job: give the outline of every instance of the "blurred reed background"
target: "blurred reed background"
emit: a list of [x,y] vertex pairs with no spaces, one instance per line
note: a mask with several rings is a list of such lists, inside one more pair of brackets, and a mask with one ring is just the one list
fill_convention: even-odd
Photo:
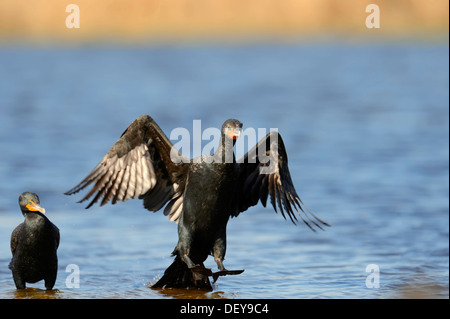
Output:
[[[25,1],[9,0],[1,0],[0,5],[0,42],[20,39],[39,41],[93,41],[104,40],[149,41],[186,40],[207,38],[216,39],[283,38],[313,36],[324,34],[339,34],[360,36],[368,34],[391,37],[418,36],[426,38],[448,33],[449,0],[313,0],[156,0],[29,0]],[[376,30],[366,28],[365,19],[370,14],[365,12],[366,6],[373,3],[380,7],[381,17],[381,28]],[[65,12],[66,6],[72,3],[80,7],[80,29],[68,29],[65,24],[66,17],[70,14]]]

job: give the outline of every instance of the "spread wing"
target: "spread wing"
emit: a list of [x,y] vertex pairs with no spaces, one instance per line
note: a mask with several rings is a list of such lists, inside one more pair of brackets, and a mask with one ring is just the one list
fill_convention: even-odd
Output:
[[[147,115],[142,115],[131,124],[94,169],[77,185],[64,194],[70,195],[78,192],[93,183],[91,190],[82,198],[80,202],[88,200],[94,196],[86,208],[90,207],[101,199],[101,206],[110,201],[115,204],[119,201],[126,201],[131,198],[138,198],[144,200],[144,207],[151,211],[158,211],[170,201],[163,214],[169,215],[169,220],[177,221],[182,210],[183,192],[185,184],[186,168],[184,159],[178,165],[171,160],[171,152],[173,145],[153,119]],[[182,154],[176,153],[181,158]]]
[[271,132],[259,141],[257,145],[246,154],[243,158],[238,161],[240,191],[236,203],[234,214],[236,216],[250,207],[256,205],[260,200],[265,208],[269,196],[274,210],[278,213],[277,206],[285,220],[286,219],[286,213],[295,225],[297,220],[297,214],[307,226],[313,230],[315,226],[323,230],[322,225],[329,226],[327,223],[321,220],[308,210],[299,197],[294,186],[289,172],[287,155],[283,140],[278,132]]

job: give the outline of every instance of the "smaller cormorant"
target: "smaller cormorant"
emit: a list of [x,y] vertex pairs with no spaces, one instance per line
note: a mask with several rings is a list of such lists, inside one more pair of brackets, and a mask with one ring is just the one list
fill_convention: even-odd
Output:
[[44,279],[46,289],[51,290],[56,282],[58,264],[57,253],[57,249],[59,245],[60,237],[59,229],[45,216],[45,209],[40,206],[40,201],[37,194],[29,192],[24,192],[19,197],[19,205],[25,218],[24,222],[18,225],[11,234],[11,246],[12,258],[9,267],[11,269],[14,281],[17,289],[25,289],[27,283],[34,283]]

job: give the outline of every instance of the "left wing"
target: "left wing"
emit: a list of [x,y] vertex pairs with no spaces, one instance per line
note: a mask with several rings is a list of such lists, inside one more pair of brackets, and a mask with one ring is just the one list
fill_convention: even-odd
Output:
[[310,211],[306,207],[297,194],[289,172],[287,155],[281,135],[276,132],[271,132],[259,141],[257,145],[246,154],[243,158],[238,161],[239,175],[239,185],[240,189],[233,216],[237,216],[242,212],[255,205],[260,201],[265,208],[269,195],[273,207],[276,212],[278,207],[283,217],[286,219],[286,213],[294,224],[298,221],[294,210],[297,212],[303,222],[311,229],[315,231],[314,226],[323,230],[322,225],[329,226],[328,224],[317,217]]

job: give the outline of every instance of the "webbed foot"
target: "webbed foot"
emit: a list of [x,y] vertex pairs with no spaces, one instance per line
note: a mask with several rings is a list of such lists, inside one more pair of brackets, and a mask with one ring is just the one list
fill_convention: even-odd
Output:
[[223,270],[213,273],[212,272],[213,282],[214,284],[218,278],[218,277],[222,276],[231,275],[236,275],[240,274],[244,272],[244,270],[231,270],[223,269]]

